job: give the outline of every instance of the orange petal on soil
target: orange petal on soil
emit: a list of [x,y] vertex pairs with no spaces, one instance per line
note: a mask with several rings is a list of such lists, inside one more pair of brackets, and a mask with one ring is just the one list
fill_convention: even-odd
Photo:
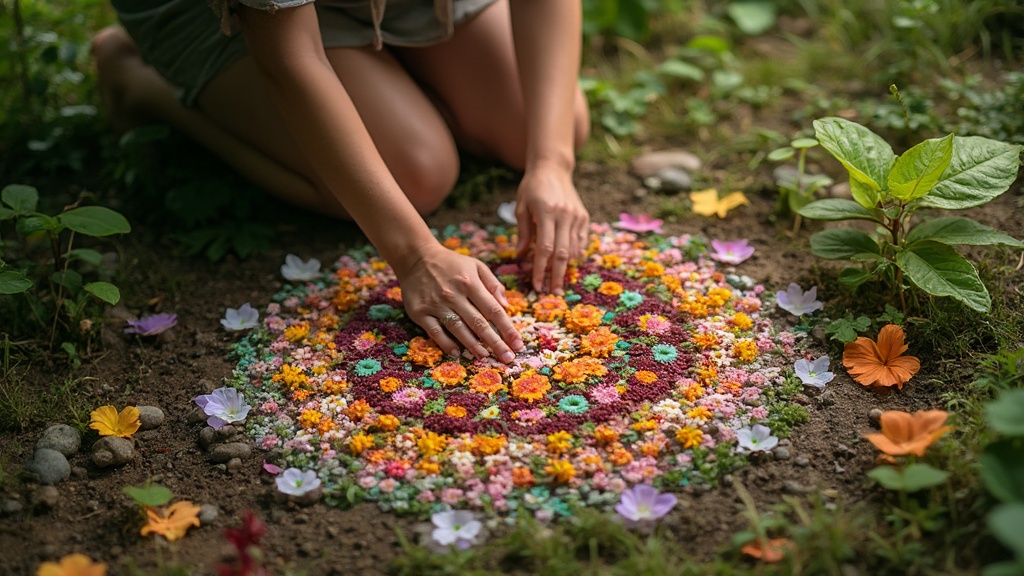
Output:
[[929,446],[954,427],[943,425],[949,415],[943,410],[918,411],[912,414],[900,411],[887,411],[882,414],[880,421],[881,433],[873,433],[863,435],[881,451],[891,456],[903,456],[911,453],[921,458]]
[[904,353],[908,348],[904,341],[905,337],[904,330],[899,326],[892,324],[888,324],[879,331],[877,340],[877,344],[880,355],[886,361],[897,357]]
[[767,539],[766,546],[762,546],[763,541],[760,539],[756,539],[741,548],[741,553],[759,559],[764,562],[769,563],[774,563],[782,560],[786,553],[794,547],[794,543],[790,539],[781,538],[779,539]]
[[45,562],[41,564],[35,576],[106,576],[108,567],[105,563],[94,563],[89,557],[79,553],[75,553],[64,557],[60,560],[59,564],[55,562]]
[[921,362],[914,356],[900,356],[907,348],[904,339],[903,329],[898,326],[890,324],[880,330],[877,342],[865,337],[860,337],[844,346],[843,363],[852,377],[862,385],[897,386],[901,389],[903,384],[919,371]]
[[169,541],[173,541],[184,536],[189,527],[201,525],[197,515],[201,508],[188,501],[181,501],[172,505],[167,509],[166,513],[162,515],[152,508],[147,508],[147,514],[149,521],[140,531],[142,536],[154,533],[163,536]]

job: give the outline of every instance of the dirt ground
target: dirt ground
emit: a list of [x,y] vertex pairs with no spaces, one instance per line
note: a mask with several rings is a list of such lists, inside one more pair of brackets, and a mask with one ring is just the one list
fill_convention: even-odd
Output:
[[[362,238],[355,227],[283,209],[277,246],[268,254],[241,261],[229,258],[220,264],[178,257],[158,242],[126,246],[131,313],[162,311],[178,313],[179,325],[154,342],[139,345],[121,336],[118,320],[111,320],[103,351],[79,371],[93,405],[153,404],[162,408],[168,419],[155,433],[138,433],[136,458],[122,469],[102,470],[91,465],[86,447],[70,461],[87,472],[58,485],[60,498],[51,510],[34,509],[29,503],[34,486],[26,483],[16,496],[26,503],[23,511],[0,519],[0,575],[33,575],[39,563],[78,551],[111,564],[111,574],[125,574],[132,562],[150,574],[158,562],[182,562],[200,573],[212,573],[211,565],[229,552],[220,531],[239,523],[243,510],[254,510],[271,528],[264,542],[271,567],[288,567],[316,575],[382,574],[398,550],[396,529],[410,534],[414,520],[380,512],[372,503],[341,511],[321,502],[305,509],[275,502],[272,478],[261,471],[262,455],[257,449],[234,474],[210,465],[196,442],[202,425],[193,418],[192,398],[222,384],[234,366],[225,356],[234,339],[218,322],[226,308],[249,302],[262,309],[281,284],[278,269],[287,253],[319,258],[325,265]],[[932,362],[922,356],[922,371],[902,392],[883,397],[853,382],[840,368],[825,393],[809,393],[806,401],[812,420],[792,433],[789,461],[759,461],[735,474],[765,509],[786,494],[823,493],[841,507],[871,498],[865,473],[872,465],[876,451],[859,436],[872,428],[867,414],[874,408],[914,410],[940,407],[937,389],[928,386]],[[822,224],[808,223],[795,239],[784,234],[789,222],[769,222],[775,199],[770,193],[751,192],[750,203],[722,219],[692,216],[666,224],[666,233],[693,233],[709,238],[748,238],[758,251],[738,269],[774,291],[807,275],[819,261],[808,252],[807,239]],[[157,551],[152,538],[140,539],[133,504],[121,491],[123,486],[143,484],[148,478],[162,482],[179,498],[216,505],[221,511],[212,524],[195,529],[171,546]],[[700,493],[680,493],[680,505],[667,521],[668,527],[697,557],[708,558],[744,526],[735,490],[725,486]],[[651,193],[637,198],[640,181],[622,169],[584,162],[577,169],[577,185],[596,221],[616,221],[620,212],[655,212],[666,197]],[[1020,190],[1014,190],[974,214],[978,219],[1019,238],[1024,236],[1024,223],[1019,215]],[[468,220],[497,224],[496,202],[514,199],[514,188],[508,187],[490,202],[461,210],[444,208],[428,219],[433,227]],[[13,456],[8,468],[16,470],[30,458],[42,428],[3,438]],[[54,368],[39,364],[29,369],[43,377]],[[156,308],[143,306],[148,298],[161,298]],[[730,170],[733,166],[707,165],[706,170]],[[789,321],[784,313],[774,315],[781,324]],[[757,176],[767,183],[767,170]]]

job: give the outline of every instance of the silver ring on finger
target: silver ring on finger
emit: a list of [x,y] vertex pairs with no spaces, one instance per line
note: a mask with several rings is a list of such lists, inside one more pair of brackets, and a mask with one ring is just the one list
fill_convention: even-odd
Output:
[[439,319],[442,326],[450,331],[453,325],[457,322],[461,321],[461,318],[456,314],[450,312]]

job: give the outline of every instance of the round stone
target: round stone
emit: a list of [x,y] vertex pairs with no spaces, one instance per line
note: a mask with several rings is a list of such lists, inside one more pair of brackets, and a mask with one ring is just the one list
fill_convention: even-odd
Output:
[[134,457],[134,450],[131,442],[127,439],[114,436],[106,436],[99,439],[92,447],[92,459],[95,465],[101,468],[114,467],[121,466],[128,463]]
[[45,485],[50,485],[58,483],[68,479],[71,473],[71,467],[66,457],[60,452],[56,450],[45,448],[40,448],[35,451],[33,458],[26,466],[26,470],[35,476],[38,482]]
[[702,167],[702,161],[695,155],[685,150],[679,149],[669,149],[647,153],[636,157],[631,161],[630,168],[633,173],[643,179],[649,177],[654,176],[666,168],[674,168],[691,172],[698,172]]
[[31,499],[33,506],[40,509],[49,510],[56,507],[60,498],[60,493],[55,486],[43,486],[33,492]]
[[37,449],[44,448],[58,451],[66,457],[73,455],[79,450],[81,443],[81,436],[77,430],[65,424],[57,424],[47,428],[43,433],[41,437],[36,444]]
[[213,523],[219,515],[219,509],[216,505],[210,504],[202,504],[198,515],[201,525],[205,526]]
[[215,445],[210,453],[209,458],[212,463],[227,463],[233,459],[241,459],[248,458],[251,454],[252,447],[248,444],[243,442],[232,442],[228,443]]
[[161,426],[165,419],[164,413],[159,407],[139,405],[137,407],[139,411],[140,427],[140,431],[152,430]]

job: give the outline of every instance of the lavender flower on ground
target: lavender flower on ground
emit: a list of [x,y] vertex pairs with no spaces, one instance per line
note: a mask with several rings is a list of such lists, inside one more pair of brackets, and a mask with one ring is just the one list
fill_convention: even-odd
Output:
[[643,484],[637,484],[632,488],[622,492],[619,504],[615,506],[615,511],[632,525],[650,527],[656,521],[667,514],[677,503],[677,499],[673,494],[660,492],[651,485]]
[[806,314],[810,314],[822,308],[823,304],[816,299],[816,293],[817,287],[815,286],[805,292],[796,283],[790,283],[786,291],[781,291],[777,292],[777,302],[780,307],[797,316],[801,316]]
[[321,483],[314,470],[308,470],[304,472],[296,468],[288,468],[274,480],[279,491],[285,494],[293,496],[302,496],[314,490],[319,487]]
[[464,550],[476,543],[477,538],[481,536],[483,526],[473,513],[468,511],[452,511],[435,512],[430,518],[434,526],[431,536],[436,543],[445,547],[453,545],[460,550]]
[[835,377],[831,371],[828,371],[830,359],[827,355],[823,355],[812,362],[802,358],[797,360],[794,364],[794,369],[795,373],[801,380],[804,385],[822,388]]
[[501,220],[510,225],[516,225],[518,221],[515,212],[517,206],[515,201],[508,202],[504,202],[499,204],[497,211],[497,213]]
[[209,417],[207,422],[211,427],[218,429],[231,422],[243,421],[251,408],[245,401],[243,396],[235,388],[224,387],[214,390],[211,394],[198,396],[194,400],[204,411]]
[[752,427],[745,427],[736,431],[736,436],[738,440],[738,450],[741,452],[767,452],[773,449],[778,443],[779,439],[771,434],[770,429],[766,426],[758,424]]
[[304,262],[297,256],[293,254],[288,254],[285,260],[285,264],[281,266],[281,274],[285,279],[293,281],[307,281],[316,278],[319,273],[321,265],[320,261],[316,258],[312,258]]
[[173,327],[177,324],[177,315],[172,313],[163,313],[159,314],[146,316],[138,320],[130,320],[126,323],[130,326],[124,330],[125,333],[136,334],[142,336],[152,336],[157,335]]
[[249,303],[245,303],[239,309],[229,308],[226,309],[225,316],[220,321],[224,328],[230,331],[235,331],[249,329],[256,327],[258,323],[259,314],[257,310],[251,307]]
[[711,244],[715,251],[709,255],[711,258],[724,263],[737,265],[748,259],[754,253],[755,247],[748,245],[748,239],[737,239],[739,240],[726,241],[712,240]]
[[635,232],[653,232],[658,234],[662,233],[663,220],[654,218],[647,214],[634,215],[627,213],[620,213],[619,221],[614,226],[620,229]]

